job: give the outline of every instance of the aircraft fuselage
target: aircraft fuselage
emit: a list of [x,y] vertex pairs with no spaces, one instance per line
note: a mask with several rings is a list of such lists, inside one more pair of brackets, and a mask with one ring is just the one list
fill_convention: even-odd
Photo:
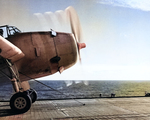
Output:
[[17,67],[19,72],[20,72],[26,75],[24,75],[20,74],[19,76],[21,81],[27,80],[31,79],[29,77],[33,78],[37,78],[42,77],[56,73],[57,71],[61,71],[60,72],[70,67],[76,63],[77,59],[78,50],[77,49],[77,44],[74,38],[74,35],[70,33],[65,33],[57,32],[57,35],[55,36],[52,35],[50,30],[46,32],[35,32],[19,33],[15,35],[8,37],[7,39],[16,46],[21,49],[21,50],[25,55],[25,57],[14,63]]

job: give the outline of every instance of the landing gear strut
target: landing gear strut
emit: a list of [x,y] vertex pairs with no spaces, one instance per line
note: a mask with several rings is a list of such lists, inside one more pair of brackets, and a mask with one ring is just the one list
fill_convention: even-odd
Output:
[[37,99],[37,93],[34,89],[30,89],[30,93],[29,93],[33,104]]
[[28,82],[29,81],[20,81],[19,76],[18,70],[15,64],[12,64],[9,60],[5,59],[4,59],[0,57],[0,62],[2,62],[5,69],[0,70],[1,73],[5,76],[10,79],[15,92],[17,92],[11,97],[10,102],[10,106],[14,113],[15,112],[22,113],[27,112],[30,108],[32,103],[34,103],[37,99],[37,94],[35,90],[30,88],[30,86]]

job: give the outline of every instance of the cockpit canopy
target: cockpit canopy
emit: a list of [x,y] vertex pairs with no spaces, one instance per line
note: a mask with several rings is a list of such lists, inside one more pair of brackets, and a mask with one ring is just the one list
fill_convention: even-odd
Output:
[[21,33],[21,31],[17,28],[15,26],[3,25],[5,26],[0,26],[0,35],[4,37],[4,38],[8,38],[9,36],[14,35],[18,33]]

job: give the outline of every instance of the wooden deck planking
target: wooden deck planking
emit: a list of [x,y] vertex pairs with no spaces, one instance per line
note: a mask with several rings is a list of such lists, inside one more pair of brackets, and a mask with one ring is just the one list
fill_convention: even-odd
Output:
[[48,101],[50,100],[37,101],[32,105],[30,110],[27,112],[23,114],[12,114],[9,106],[9,102],[0,102],[0,120],[97,120],[105,119],[118,120],[131,120],[129,119],[134,120],[140,119],[149,120],[150,118],[150,102],[149,104],[150,99],[149,97],[145,98],[144,97],[138,98],[125,98],[97,99],[91,99],[79,100],[80,102],[84,102],[85,106],[73,100],[58,100]]

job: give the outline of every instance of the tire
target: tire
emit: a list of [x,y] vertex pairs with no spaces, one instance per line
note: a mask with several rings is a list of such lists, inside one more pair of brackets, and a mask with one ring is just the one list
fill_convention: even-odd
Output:
[[29,89],[32,91],[30,95],[31,99],[32,99],[32,103],[34,103],[37,99],[37,92],[33,89]]
[[14,113],[15,112],[20,113],[24,113],[28,111],[30,109],[32,102],[30,96],[25,94],[21,92],[19,92],[15,94],[11,97],[10,102],[10,106]]

